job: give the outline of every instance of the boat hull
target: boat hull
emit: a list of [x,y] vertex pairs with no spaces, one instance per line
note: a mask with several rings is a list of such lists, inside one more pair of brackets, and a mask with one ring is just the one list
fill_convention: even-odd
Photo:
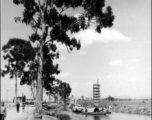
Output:
[[108,113],[104,112],[85,112],[82,114],[89,115],[106,115]]
[[112,112],[108,111],[107,114],[112,114]]
[[82,113],[82,111],[80,110],[72,110],[72,112],[77,113]]

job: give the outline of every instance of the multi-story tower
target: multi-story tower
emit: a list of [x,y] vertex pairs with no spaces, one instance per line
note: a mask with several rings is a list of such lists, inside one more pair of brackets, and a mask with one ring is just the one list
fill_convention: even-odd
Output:
[[100,100],[100,86],[97,82],[97,84],[93,84],[93,99],[94,105],[99,106]]

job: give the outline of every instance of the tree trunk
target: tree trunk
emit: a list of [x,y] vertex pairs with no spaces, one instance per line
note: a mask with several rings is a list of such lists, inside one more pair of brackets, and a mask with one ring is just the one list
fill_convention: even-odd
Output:
[[50,92],[49,95],[49,103],[51,99],[50,98]]
[[[39,64],[37,76],[37,83],[36,98],[36,112],[39,112],[37,111],[42,109],[43,95],[43,84],[42,79],[43,75],[42,77],[43,69],[43,46],[45,42],[46,36],[48,33],[48,31],[46,31],[46,24],[44,18],[44,14],[45,14],[43,10],[41,10],[41,14],[42,18],[41,21],[42,25],[42,29],[41,40],[39,41],[40,45],[40,49],[38,55],[38,57],[39,61],[38,59]],[[43,3],[47,3],[46,2],[46,0],[43,0]],[[46,7],[45,4],[43,4],[43,6],[44,7]]]
[[31,85],[31,88],[33,99],[33,101],[35,97],[34,92],[34,87],[32,87],[34,85]]
[[17,104],[17,73],[15,73],[15,104]]
[[39,53],[40,56],[38,57],[39,61],[38,73],[36,74],[38,74],[37,77],[37,82],[36,97],[36,111],[37,113],[39,109],[42,109],[43,93],[43,89],[42,78],[43,64],[42,65],[43,61],[43,56],[42,45],[41,45]]

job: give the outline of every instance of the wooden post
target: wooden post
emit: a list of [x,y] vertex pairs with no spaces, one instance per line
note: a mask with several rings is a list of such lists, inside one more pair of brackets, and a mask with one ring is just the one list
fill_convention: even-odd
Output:
[[8,89],[7,90],[6,99],[6,103],[7,101]]

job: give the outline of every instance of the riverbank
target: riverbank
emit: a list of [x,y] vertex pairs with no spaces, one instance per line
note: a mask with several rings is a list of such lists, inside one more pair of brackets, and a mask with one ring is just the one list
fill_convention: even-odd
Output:
[[[112,110],[112,112],[121,113],[135,114],[142,115],[146,115],[150,116],[151,114],[151,100],[126,100],[120,101],[122,100],[116,101],[111,101],[105,100],[101,100],[100,103],[100,105],[98,106],[102,107],[106,107],[111,106]],[[93,104],[93,101],[89,100],[91,101],[87,100],[83,100],[83,101],[79,103],[86,107],[90,105],[91,104]]]
[[136,108],[124,107],[126,108],[122,107],[113,107],[112,110],[113,112],[120,113],[125,113],[132,114],[145,115],[149,115],[150,117],[151,113],[151,109],[143,108]]
[[34,106],[32,107],[28,110],[28,116],[27,120],[71,120],[69,115],[63,114],[60,112],[63,110],[63,106],[62,105],[59,109],[59,107],[47,110],[43,108],[40,112],[39,110],[39,113],[35,113],[35,107]]
[[140,100],[132,100],[126,101],[128,100],[124,101],[109,101],[105,100],[101,102],[101,105],[104,106],[110,106],[112,107],[112,111],[118,113],[126,113],[131,114],[146,115],[151,115],[151,100],[144,100],[146,101]]

